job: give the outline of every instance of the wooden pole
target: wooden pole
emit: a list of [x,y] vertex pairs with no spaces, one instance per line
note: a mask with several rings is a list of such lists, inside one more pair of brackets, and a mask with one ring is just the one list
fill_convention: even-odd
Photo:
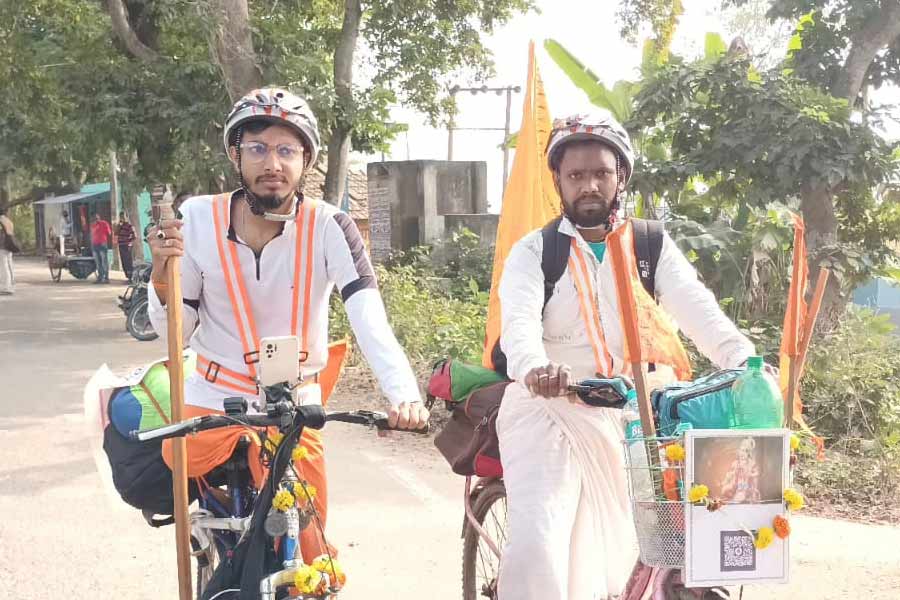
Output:
[[800,336],[798,355],[790,357],[788,380],[788,393],[785,403],[785,417],[788,429],[792,427],[794,414],[794,399],[798,391],[811,339],[820,310],[830,271],[824,267],[820,269],[811,304],[809,305]]
[[[632,266],[626,257],[623,246],[622,233],[607,235],[607,244],[612,263],[615,280],[617,296],[622,317],[624,338],[631,361],[631,366],[637,397],[643,435],[646,441],[656,437],[656,432],[646,377],[646,369],[642,359],[637,313],[634,297],[632,276]],[[660,496],[664,495],[660,464],[659,448],[657,441],[648,441],[646,444],[647,454],[655,491]]]
[[[180,261],[177,257],[170,257],[167,262],[167,302],[168,370],[170,383],[171,419],[173,423],[184,420],[184,396],[182,300]],[[192,600],[193,594],[191,566],[190,527],[188,509],[187,453],[185,438],[173,438],[173,483],[176,550],[179,596],[179,600]],[[161,219],[169,220],[174,218],[171,192],[167,191],[162,196],[153,198],[157,222]]]

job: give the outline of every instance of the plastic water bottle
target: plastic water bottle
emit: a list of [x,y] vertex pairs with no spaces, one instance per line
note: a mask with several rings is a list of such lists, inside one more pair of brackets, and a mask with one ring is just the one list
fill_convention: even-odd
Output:
[[748,359],[746,372],[736,379],[733,388],[735,428],[743,429],[781,428],[783,424],[784,408],[780,389],[778,385],[770,375],[762,370],[763,358],[759,356],[753,356]]
[[629,474],[632,484],[632,489],[635,501],[650,501],[654,499],[653,485],[637,400],[637,394],[635,390],[629,390],[626,397],[626,403],[623,409],[623,423],[628,455]]

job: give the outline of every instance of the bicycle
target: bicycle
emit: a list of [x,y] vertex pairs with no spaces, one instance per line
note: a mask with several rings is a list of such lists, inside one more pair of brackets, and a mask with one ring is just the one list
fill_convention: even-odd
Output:
[[[463,589],[463,600],[476,600],[480,597],[496,600],[499,569],[503,545],[506,541],[506,525],[507,509],[506,490],[502,477],[475,478],[467,476],[465,482],[464,504],[465,516],[462,533],[463,545],[462,569]],[[614,408],[622,408],[626,402],[625,394],[632,384],[624,378],[611,379],[594,379],[584,380],[569,386],[569,391],[578,394],[583,401],[592,406]]]
[[[238,425],[253,430],[262,430],[263,455],[268,461],[268,474],[264,485],[258,490],[252,484],[246,450],[251,443],[249,437],[241,439],[231,457],[205,477],[209,485],[199,499],[199,508],[190,514],[192,552],[197,559],[197,597],[206,600],[236,600],[254,584],[261,600],[279,600],[286,597],[298,574],[303,572],[321,580],[311,582],[312,590],[301,590],[301,598],[320,599],[333,596],[339,592],[344,577],[329,553],[321,557],[324,567],[312,575],[298,556],[300,532],[308,526],[315,526],[325,541],[321,523],[312,502],[313,494],[294,468],[292,456],[305,427],[321,429],[327,421],[339,421],[386,430],[390,429],[386,413],[364,410],[326,413],[321,405],[298,405],[293,401],[291,385],[285,383],[262,388],[266,399],[264,414],[248,414],[248,400],[239,397],[224,399],[225,414],[196,417],[181,422],[130,434],[133,440],[148,441],[179,437],[202,431]],[[272,504],[277,495],[287,490],[297,497],[303,493],[306,501],[301,507],[291,499],[291,506],[278,509]],[[275,445],[268,428],[276,428],[282,439]],[[229,577],[228,569],[241,572],[240,577]],[[230,587],[235,579],[241,580],[239,587]],[[211,584],[224,587],[211,592]],[[427,427],[415,433],[427,433]],[[252,559],[256,565],[247,566]]]

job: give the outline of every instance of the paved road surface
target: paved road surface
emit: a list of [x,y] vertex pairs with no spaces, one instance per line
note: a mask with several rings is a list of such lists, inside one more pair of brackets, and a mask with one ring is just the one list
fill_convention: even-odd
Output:
[[[66,272],[61,283],[52,284],[43,261],[17,260],[18,293],[12,298],[0,297],[0,572],[0,598],[88,600],[102,598],[145,600],[177,597],[172,528],[154,530],[145,525],[138,513],[108,495],[99,481],[82,416],[82,386],[103,362],[119,373],[165,354],[160,342],[141,343],[129,338],[114,299],[124,285],[99,286],[74,280]],[[329,535],[341,551],[350,580],[342,600],[455,600],[459,598],[461,485],[428,446],[398,435],[386,440],[338,423],[326,429],[330,488]],[[795,524],[792,585],[745,591],[744,598],[891,598],[900,598],[900,530],[799,517]]]

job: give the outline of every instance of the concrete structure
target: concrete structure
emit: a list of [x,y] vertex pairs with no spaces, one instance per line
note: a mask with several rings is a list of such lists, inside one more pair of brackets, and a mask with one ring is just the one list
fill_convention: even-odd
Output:
[[900,285],[884,278],[876,278],[853,291],[853,302],[858,305],[868,307],[881,314],[888,314],[896,327],[900,330]]
[[433,243],[443,238],[455,227],[466,226],[478,233],[485,243],[492,244],[496,234],[497,215],[487,215],[486,162],[455,162],[422,160],[413,161],[370,163],[367,168],[370,247],[373,261],[383,261],[394,251],[407,249],[417,245]]

